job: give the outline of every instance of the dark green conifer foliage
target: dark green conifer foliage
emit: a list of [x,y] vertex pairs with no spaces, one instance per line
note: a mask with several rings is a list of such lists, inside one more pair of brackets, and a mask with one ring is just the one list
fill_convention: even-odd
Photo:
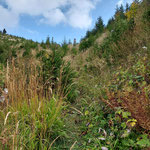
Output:
[[[63,60],[63,57],[64,53],[62,53],[62,49],[57,49],[56,47],[52,47],[52,52],[49,54],[46,53],[46,51],[40,51],[37,57],[41,59],[43,64],[42,67],[43,85],[45,85],[44,94],[46,97],[48,96],[46,92],[47,90],[52,89],[53,93],[58,94],[61,96],[62,96],[68,101],[73,102],[75,99],[77,95],[76,84],[74,83],[74,79],[76,76],[76,72],[71,69],[71,67],[69,63],[65,63]],[[65,46],[68,45],[64,43]]]
[[69,39],[68,44],[72,44],[71,39]]
[[97,20],[96,25],[95,23],[95,27],[96,31],[101,33],[102,31],[103,33],[104,28],[104,24],[102,18],[100,16]]
[[51,45],[52,44],[54,44],[54,37],[52,37]]
[[109,19],[107,25],[107,30],[108,28],[110,32],[113,28],[115,20],[113,16],[112,18]]
[[61,46],[62,50],[63,53],[62,54],[63,58],[67,53],[69,50],[67,42],[65,38],[64,39],[64,40],[62,44],[62,48]]
[[126,5],[126,9],[125,10],[126,12],[130,10],[129,4],[127,2]]
[[6,34],[7,32],[5,28],[3,30],[3,34]]
[[49,48],[50,46],[50,37],[48,36],[46,40],[46,44]]
[[74,38],[73,46],[76,46],[76,38]]

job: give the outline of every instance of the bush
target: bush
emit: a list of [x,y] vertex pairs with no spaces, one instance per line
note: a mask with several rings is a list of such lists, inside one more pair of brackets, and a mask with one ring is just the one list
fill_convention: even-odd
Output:
[[64,40],[64,42],[61,47],[62,55],[62,57],[66,56],[67,52],[68,54],[69,49],[67,44]]
[[63,60],[64,52],[62,55],[61,51],[62,53],[61,49],[54,49],[53,48],[52,53],[48,54],[45,52],[39,54],[39,55],[42,60],[42,67],[43,85],[45,85],[45,91],[49,90],[47,89],[52,89],[53,92],[58,93],[60,94],[58,95],[65,97],[65,99],[71,102],[72,102],[76,99],[77,95],[76,88],[74,81],[75,77],[76,77],[76,73],[71,67],[69,63],[66,64]]
[[134,22],[128,22],[127,20],[121,19],[119,20],[117,20],[114,24],[114,28],[110,34],[101,45],[99,49],[99,51],[97,51],[97,55],[101,58],[101,57],[106,59],[108,65],[112,65],[110,64],[117,62],[118,60],[119,59],[124,57],[124,52],[121,51],[120,45],[119,43],[127,31],[130,30],[131,26],[133,29],[134,25]]
[[148,9],[144,12],[143,19],[145,20],[149,22],[150,22],[150,9]]
[[71,52],[73,55],[77,55],[77,51],[76,48],[72,48]]
[[117,107],[122,107],[126,110],[130,112],[131,112],[132,115],[137,121],[140,126],[147,130],[150,130],[150,119],[149,115],[150,111],[149,104],[149,99],[150,89],[149,91],[150,83],[150,76],[149,78],[150,71],[150,67],[149,69],[150,64],[145,60],[145,56],[142,61],[139,60],[138,62],[126,70],[123,71],[123,70],[120,71],[115,73],[112,79],[107,92],[107,98],[108,102],[113,109]]
[[44,41],[42,41],[41,44],[40,44],[43,49],[46,49],[46,43],[45,45]]
[[94,44],[95,39],[94,36],[91,36],[87,39],[83,39],[85,40],[81,41],[79,48],[80,51],[85,51]]
[[31,56],[31,50],[32,49],[29,48],[25,49],[25,50],[23,54],[23,57],[27,57]]

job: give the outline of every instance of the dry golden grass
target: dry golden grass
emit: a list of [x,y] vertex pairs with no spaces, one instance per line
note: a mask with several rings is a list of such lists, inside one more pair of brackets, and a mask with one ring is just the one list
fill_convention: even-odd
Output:
[[12,103],[18,103],[18,101],[23,100],[21,101],[28,100],[35,98],[39,98],[39,99],[43,97],[44,93],[43,94],[44,88],[43,82],[42,79],[42,75],[41,77],[38,71],[39,71],[40,66],[37,66],[37,65],[34,60],[35,59],[14,59],[10,62],[7,62],[7,66],[5,69],[5,88],[7,88],[9,92],[8,93],[9,102]]
[[[25,149],[34,146],[31,144],[33,139],[36,141],[36,138],[39,137],[39,141],[42,140],[43,142],[38,145],[43,146],[50,145],[50,149],[56,140],[50,137],[50,135],[55,136],[53,132],[54,124],[59,124],[62,106],[63,104],[63,98],[60,96],[55,98],[54,93],[49,89],[45,90],[45,84],[43,83],[43,79],[39,69],[41,66],[36,64],[33,58],[27,59],[19,59],[14,59],[13,58],[11,62],[7,62],[7,66],[4,71],[5,77],[5,86],[8,90],[8,94],[6,98],[5,103],[0,104],[0,110],[1,108],[0,115],[0,148],[4,149],[5,147],[8,149]],[[47,137],[48,142],[44,144],[44,141]],[[28,133],[23,130],[32,130]],[[27,119],[29,121],[23,121]],[[37,146],[35,142],[35,146]],[[61,83],[61,78],[60,81]]]

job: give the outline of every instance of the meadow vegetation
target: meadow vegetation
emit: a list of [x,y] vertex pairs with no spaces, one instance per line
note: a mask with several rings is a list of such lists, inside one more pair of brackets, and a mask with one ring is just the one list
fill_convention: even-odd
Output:
[[[86,34],[79,44],[72,44],[65,41],[61,45],[56,43],[48,37],[45,42],[40,43],[1,33],[0,36],[0,149],[5,150],[13,149],[48,150],[50,149],[55,150],[67,149],[74,150],[130,150],[150,149],[150,52],[150,4],[149,0],[138,1],[136,0],[130,5],[117,7],[115,14],[108,22],[107,26],[104,25],[101,17],[99,17],[93,29]],[[6,100],[2,102],[2,97]]]

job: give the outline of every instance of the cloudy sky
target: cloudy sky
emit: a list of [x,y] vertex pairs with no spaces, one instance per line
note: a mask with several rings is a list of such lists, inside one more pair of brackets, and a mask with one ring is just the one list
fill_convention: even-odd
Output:
[[73,40],[74,37],[79,41],[81,37],[83,37],[88,29],[90,29],[94,26],[95,22],[100,15],[103,19],[105,24],[106,24],[109,18],[113,15],[115,11],[116,5],[126,4],[126,2],[131,3],[133,0],[0,0],[0,30],[6,27],[7,32],[10,34],[16,35],[37,41],[41,42],[41,41],[46,39],[47,36],[54,37],[55,42],[61,43],[64,38]]

